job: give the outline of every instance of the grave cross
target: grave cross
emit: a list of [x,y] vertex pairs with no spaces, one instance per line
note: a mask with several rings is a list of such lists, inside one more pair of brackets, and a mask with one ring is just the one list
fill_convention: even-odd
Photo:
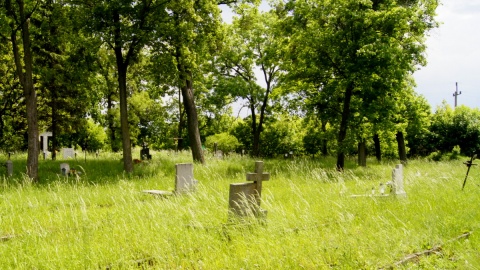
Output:
[[261,194],[262,188],[262,181],[267,181],[271,178],[269,173],[264,173],[263,170],[263,161],[256,161],[255,164],[255,172],[253,173],[247,173],[246,177],[247,181],[253,181],[256,185],[255,189],[257,193],[258,201],[257,199],[259,205],[260,203]]
[[48,131],[40,134],[39,136],[43,142],[42,148],[44,157],[45,160],[48,152],[48,137],[49,137],[53,136],[52,132],[48,132]]

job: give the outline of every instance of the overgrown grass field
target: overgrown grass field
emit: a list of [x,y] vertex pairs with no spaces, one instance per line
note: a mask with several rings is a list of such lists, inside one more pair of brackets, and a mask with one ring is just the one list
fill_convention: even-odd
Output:
[[[69,165],[82,173],[78,176],[61,176],[59,164],[66,161],[40,161],[40,182],[32,185],[23,175],[26,156],[14,155],[14,177],[5,177],[5,168],[0,169],[0,269],[331,269],[423,268],[428,269],[480,269],[480,211],[480,172],[478,167],[472,167],[464,192],[461,188],[466,169],[461,160],[442,162],[431,162],[424,160],[411,160],[404,169],[404,179],[407,198],[383,197],[350,197],[356,194],[371,194],[373,186],[377,191],[380,183],[389,181],[396,161],[384,161],[381,165],[371,159],[367,168],[356,167],[353,159],[347,162],[347,169],[342,173],[335,171],[333,158],[281,160],[265,160],[264,170],[271,174],[270,181],[263,183],[262,207],[268,211],[267,219],[258,222],[254,219],[236,223],[228,221],[228,195],[230,183],[245,182],[246,173],[254,170],[254,159],[232,155],[223,159],[207,157],[207,166],[194,164],[194,176],[200,183],[195,193],[162,198],[142,193],[145,189],[174,190],[175,163],[191,162],[190,153],[153,152],[153,160],[135,165],[135,171],[130,175],[123,173],[120,155],[103,153],[97,159],[94,155],[68,161]],[[3,165],[6,159],[3,155],[0,159]]]

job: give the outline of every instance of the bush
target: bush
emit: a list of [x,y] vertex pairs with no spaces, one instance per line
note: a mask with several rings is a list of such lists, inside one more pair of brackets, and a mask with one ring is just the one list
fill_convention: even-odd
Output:
[[205,143],[206,147],[213,150],[214,148],[214,144],[217,143],[217,149],[222,151],[223,153],[227,153],[235,150],[236,148],[241,146],[241,145],[236,137],[227,133],[222,133],[218,134],[212,135],[206,138],[206,142]]

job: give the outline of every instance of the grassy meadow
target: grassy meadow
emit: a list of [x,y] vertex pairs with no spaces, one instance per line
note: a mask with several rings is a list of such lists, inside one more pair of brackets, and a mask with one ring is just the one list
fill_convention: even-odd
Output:
[[[259,222],[253,219],[235,223],[228,221],[228,195],[230,183],[245,182],[246,173],[254,170],[254,159],[236,156],[217,159],[207,155],[207,165],[194,165],[194,174],[199,183],[196,193],[162,198],[142,193],[146,189],[174,190],[175,163],[191,162],[191,153],[153,152],[153,160],[135,165],[135,171],[129,175],[123,173],[120,155],[101,153],[98,158],[93,155],[68,161],[71,167],[82,173],[78,176],[61,176],[59,164],[66,161],[40,160],[39,170],[41,178],[39,183],[33,184],[21,173],[25,170],[26,155],[13,155],[14,177],[5,178],[5,167],[0,168],[0,269],[392,269],[480,269],[480,195],[480,172],[478,166],[472,168],[465,190],[460,191],[467,167],[461,163],[467,159],[444,162],[432,162],[424,160],[411,160],[404,170],[404,182],[408,198],[382,197],[349,197],[355,194],[371,194],[373,186],[377,191],[380,183],[389,181],[396,161],[385,161],[380,164],[370,158],[367,168],[356,167],[354,159],[347,161],[346,172],[340,173],[334,169],[335,160],[331,158],[280,160],[265,160],[264,170],[272,175],[269,181],[263,183],[262,207],[269,211],[266,220]],[[5,164],[6,155],[0,155],[0,163]],[[467,232],[472,232],[468,237],[458,237]],[[415,258],[401,262],[409,256]]]

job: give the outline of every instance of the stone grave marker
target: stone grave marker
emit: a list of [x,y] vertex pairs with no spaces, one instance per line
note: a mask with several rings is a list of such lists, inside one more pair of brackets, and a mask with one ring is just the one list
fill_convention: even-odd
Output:
[[397,164],[395,168],[392,171],[392,192],[395,196],[402,197],[406,197],[407,195],[404,189],[403,166],[402,164]]
[[9,151],[8,155],[8,159],[5,164],[5,165],[7,172],[7,176],[9,177],[13,175],[13,163],[10,158],[11,153]]
[[61,162],[60,167],[61,174],[65,176],[69,174],[70,172],[70,168],[68,163],[62,163]]
[[194,191],[198,182],[194,179],[193,172],[193,164],[189,163],[182,163],[180,164],[176,164],[176,175],[175,192],[178,193],[186,193],[192,191]]
[[194,179],[193,172],[193,163],[181,163],[176,165],[175,190],[173,192],[160,190],[145,190],[142,192],[150,194],[164,196],[169,196],[175,194],[184,194],[190,192],[195,191],[196,186],[198,183],[198,181]]
[[62,149],[63,153],[63,159],[64,159],[73,158],[71,159],[75,158],[75,152],[73,148],[64,148]]
[[50,137],[52,136],[52,132],[44,132],[39,135],[43,143],[42,144],[43,156],[45,160],[48,155],[49,153],[48,150],[48,137]]
[[238,217],[245,217],[251,215],[258,217],[265,216],[267,211],[260,208],[262,188],[262,182],[270,180],[270,174],[263,172],[263,161],[255,161],[255,173],[247,173],[246,179],[254,182],[240,183],[236,183],[230,184],[229,203],[229,209],[231,213]]

